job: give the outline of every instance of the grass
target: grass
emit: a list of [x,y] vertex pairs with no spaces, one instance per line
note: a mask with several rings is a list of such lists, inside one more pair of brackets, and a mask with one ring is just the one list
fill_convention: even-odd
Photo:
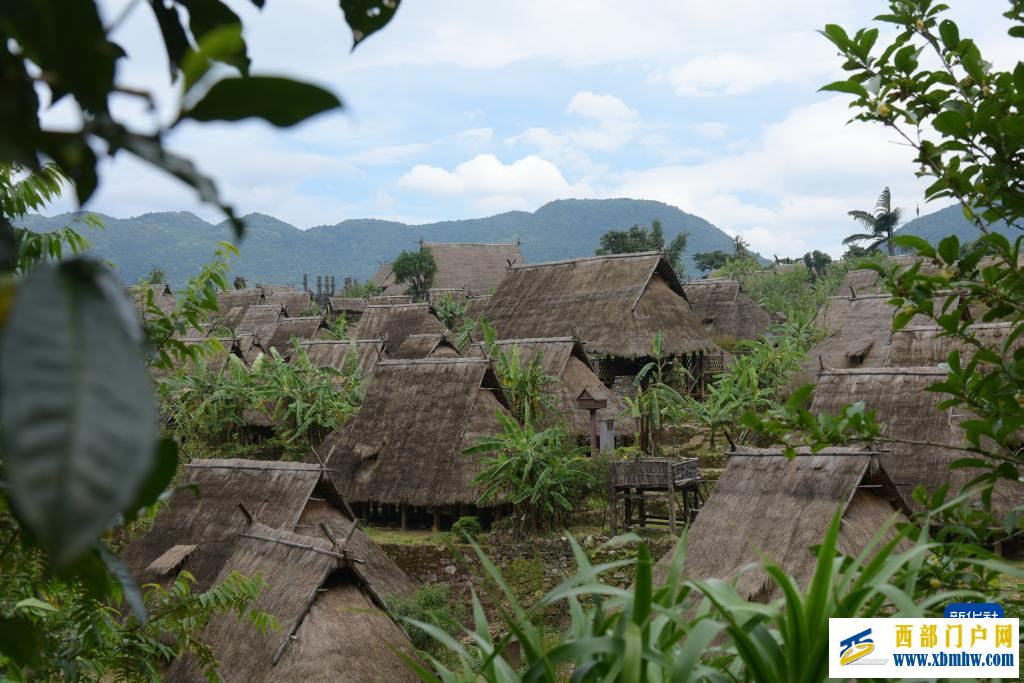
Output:
[[444,544],[451,541],[451,535],[446,532],[436,532],[429,530],[403,530],[377,527],[366,525],[363,529],[367,535],[378,543],[383,544],[411,545],[434,544]]

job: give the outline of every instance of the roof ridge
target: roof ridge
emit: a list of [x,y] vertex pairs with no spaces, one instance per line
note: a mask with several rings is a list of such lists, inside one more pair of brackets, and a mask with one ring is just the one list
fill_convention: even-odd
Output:
[[485,358],[461,357],[455,358],[437,358],[415,359],[390,359],[378,361],[378,365],[402,365],[425,364],[458,364],[462,363],[469,364],[485,364],[490,362]]
[[947,371],[936,366],[906,366],[904,367],[851,368],[831,368],[825,367],[819,374],[819,376],[831,374],[836,375],[925,375],[945,376],[949,373]]
[[664,252],[660,251],[648,251],[644,252],[638,252],[617,254],[599,255],[584,257],[577,257],[566,259],[533,264],[515,264],[510,268],[513,270],[521,270],[540,267],[591,261],[630,258],[648,258],[652,256],[664,257]]
[[422,244],[429,245],[456,246],[497,246],[518,247],[522,246],[518,242],[506,243],[492,243],[470,242],[428,242],[426,241]]

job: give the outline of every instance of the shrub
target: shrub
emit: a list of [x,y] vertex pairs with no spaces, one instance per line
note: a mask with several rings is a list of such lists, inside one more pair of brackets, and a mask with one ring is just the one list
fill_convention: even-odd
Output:
[[406,630],[414,646],[421,651],[426,648],[433,642],[431,636],[410,621],[418,622],[439,628],[450,634],[459,633],[467,616],[465,606],[461,601],[454,599],[451,585],[446,583],[420,586],[413,594],[406,596],[387,596],[386,607],[394,618],[405,625]]
[[456,541],[467,540],[474,541],[482,531],[480,523],[477,517],[473,516],[462,516],[452,526],[451,532]]

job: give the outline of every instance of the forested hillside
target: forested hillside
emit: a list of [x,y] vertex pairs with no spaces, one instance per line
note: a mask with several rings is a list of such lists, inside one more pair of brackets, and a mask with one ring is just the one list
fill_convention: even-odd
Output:
[[[959,205],[953,205],[910,221],[897,231],[897,234],[919,236],[936,246],[940,240],[947,236],[956,234],[961,243],[972,242],[982,235],[980,231],[965,218]],[[994,223],[990,227],[1009,236],[1013,239],[1020,235],[1020,231],[1008,229],[1005,223]]]
[[[381,262],[392,258],[402,250],[414,247],[419,239],[441,242],[504,242],[521,240],[524,257],[531,262],[592,255],[601,234],[610,229],[622,229],[660,219],[668,242],[681,231],[689,232],[689,244],[683,259],[690,273],[696,271],[691,258],[696,253],[715,250],[732,251],[732,238],[710,222],[660,202],[628,199],[588,200],[569,199],[550,202],[534,212],[513,211],[484,218],[415,225],[372,219],[352,219],[333,225],[302,230],[270,216],[252,213],[244,218],[248,229],[233,271],[253,282],[300,284],[303,273],[365,278],[371,276]],[[213,225],[188,212],[146,214],[125,220],[101,215],[105,230],[87,233],[97,254],[117,264],[123,281],[134,282],[156,267],[164,269],[172,285],[179,285],[209,259],[218,241],[233,238],[227,224]],[[39,231],[50,231],[67,224],[74,216],[66,214],[49,217],[30,215],[23,220],[24,226]]]

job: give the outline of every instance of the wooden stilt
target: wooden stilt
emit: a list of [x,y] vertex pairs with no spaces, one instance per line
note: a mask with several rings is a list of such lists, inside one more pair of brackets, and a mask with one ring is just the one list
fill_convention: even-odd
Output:
[[676,494],[673,480],[670,473],[668,484],[668,513],[670,532],[674,535],[676,532]]
[[643,489],[637,489],[638,497],[639,495],[638,508],[639,525],[641,529],[646,527],[646,514],[644,494]]
[[400,507],[400,527],[403,532],[408,529],[407,516],[408,506],[403,504]]
[[609,514],[610,532],[613,537],[617,535],[617,499],[616,490],[614,483],[610,486],[609,499]]
[[441,523],[442,507],[435,507],[433,510],[433,523],[432,530],[435,532],[439,532],[441,529]]

